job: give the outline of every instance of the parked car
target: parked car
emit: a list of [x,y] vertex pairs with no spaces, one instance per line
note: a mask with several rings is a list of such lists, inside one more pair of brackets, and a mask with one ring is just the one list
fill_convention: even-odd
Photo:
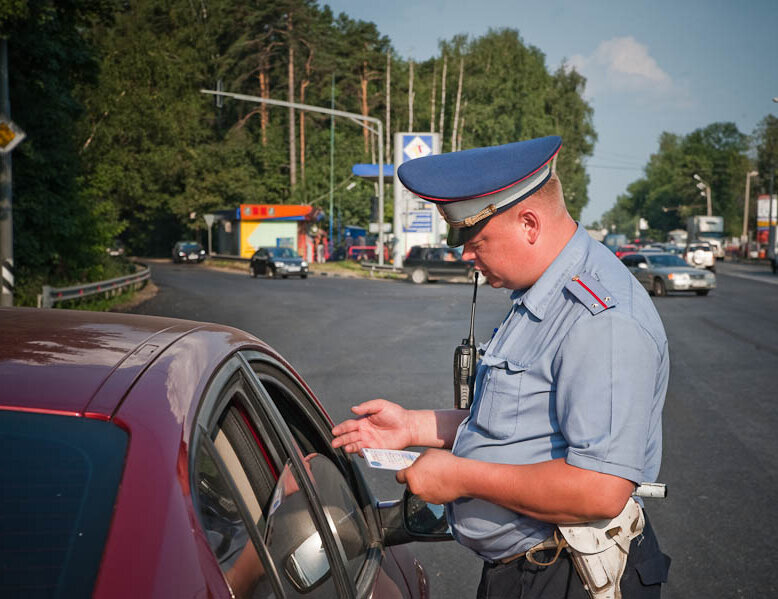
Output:
[[118,240],[114,240],[110,247],[106,248],[107,254],[112,257],[121,257],[125,255],[126,249],[122,241],[117,239]]
[[691,267],[678,255],[666,253],[643,252],[630,254],[622,257],[622,262],[651,294],[658,296],[664,296],[669,291],[675,291],[694,292],[698,295],[707,295],[711,289],[716,288],[716,275],[712,272],[702,272],[698,269]]
[[[378,257],[378,250],[377,245],[353,245],[347,248],[346,259],[353,260],[358,262],[373,261],[377,261]],[[390,254],[388,246],[384,244],[384,260],[389,262]]]
[[[424,246],[419,245],[411,247],[403,263],[403,269],[412,283],[421,284],[433,279],[442,278],[465,277],[469,281],[473,280],[475,269],[473,261],[463,261],[460,248],[452,248],[444,246]],[[478,283],[485,283],[486,279],[481,276]]]
[[172,258],[174,263],[193,262],[199,263],[205,260],[206,256],[206,252],[200,244],[194,241],[179,241],[174,246],[172,252]]
[[263,275],[270,278],[296,276],[305,279],[308,275],[309,265],[295,250],[285,247],[261,247],[252,255],[249,268],[251,276]]
[[3,490],[0,595],[114,598],[279,597],[428,598],[426,574],[404,545],[414,540],[450,539],[442,506],[432,506],[407,493],[402,500],[378,504],[357,466],[358,458],[330,446],[332,422],[302,378],[269,346],[245,332],[219,325],[145,316],[80,311],[0,308],[0,486]]
[[684,255],[685,261],[690,265],[696,268],[704,268],[715,272],[715,262],[716,260],[713,248],[706,242],[692,242],[685,248]]
[[626,244],[617,248],[615,252],[616,257],[621,259],[626,254],[635,252],[639,250],[638,246],[633,244]]

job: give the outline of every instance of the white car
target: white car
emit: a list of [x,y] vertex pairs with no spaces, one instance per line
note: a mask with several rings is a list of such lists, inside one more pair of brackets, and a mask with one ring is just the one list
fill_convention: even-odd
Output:
[[686,249],[683,257],[688,264],[696,268],[704,269],[708,269],[715,272],[715,263],[716,259],[712,247],[706,242],[692,242]]

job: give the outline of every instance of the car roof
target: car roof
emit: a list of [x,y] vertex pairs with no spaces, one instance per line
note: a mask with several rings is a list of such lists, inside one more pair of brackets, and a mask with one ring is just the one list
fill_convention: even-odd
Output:
[[[175,340],[200,328],[218,326],[176,319],[124,314],[52,309],[18,308],[0,308],[0,379],[3,383],[0,393],[0,409],[9,409],[84,416],[94,399],[104,417],[109,417],[139,373]],[[245,333],[246,339],[254,339]]]

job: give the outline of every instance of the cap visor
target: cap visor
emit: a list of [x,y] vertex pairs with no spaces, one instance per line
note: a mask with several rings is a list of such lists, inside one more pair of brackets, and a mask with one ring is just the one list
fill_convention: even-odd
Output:
[[451,247],[457,247],[462,245],[471,240],[485,225],[489,219],[484,219],[471,227],[459,228],[449,227],[449,231],[447,237],[447,244]]

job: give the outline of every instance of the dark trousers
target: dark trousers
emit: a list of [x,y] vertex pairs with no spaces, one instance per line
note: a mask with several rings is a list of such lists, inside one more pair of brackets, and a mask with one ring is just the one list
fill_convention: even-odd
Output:
[[[535,566],[522,557],[508,564],[485,562],[477,594],[477,599],[590,599],[572,563],[567,550],[561,552],[556,562],[549,566]],[[623,599],[658,599],[661,594],[661,583],[666,582],[671,559],[661,552],[654,532],[647,518],[643,533],[631,541],[628,559],[620,584]],[[553,558],[554,549],[536,553],[536,561],[548,561]]]

